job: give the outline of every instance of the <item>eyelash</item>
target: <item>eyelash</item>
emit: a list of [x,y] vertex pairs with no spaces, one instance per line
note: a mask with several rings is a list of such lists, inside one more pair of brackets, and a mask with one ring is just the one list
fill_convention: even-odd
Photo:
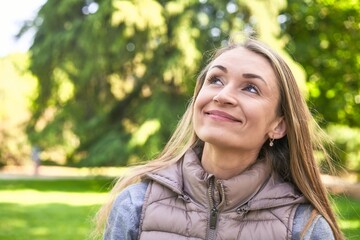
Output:
[[212,76],[214,77],[211,77],[207,80],[209,84],[216,84],[216,82],[221,82],[219,83],[223,84],[220,78],[216,76]]
[[249,91],[249,92],[257,94],[259,94],[259,92],[256,86],[252,84],[248,84],[245,88],[242,89],[250,89],[251,88],[255,90],[255,92],[254,92],[250,90]]
[[[247,90],[252,93],[257,94],[259,94],[259,91],[257,87],[253,84],[248,83],[243,89],[243,90]],[[211,77],[206,81],[210,84],[217,84],[217,82],[221,82],[219,83],[223,84],[220,78],[216,76],[213,76]],[[254,90],[251,90],[252,89]]]

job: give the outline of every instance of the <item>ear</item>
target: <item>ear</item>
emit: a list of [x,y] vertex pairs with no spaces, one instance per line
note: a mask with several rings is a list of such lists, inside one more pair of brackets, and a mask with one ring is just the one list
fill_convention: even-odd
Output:
[[282,116],[276,120],[273,128],[271,132],[270,130],[269,137],[269,138],[278,139],[279,139],[285,136],[287,128],[286,127],[286,123],[284,117]]

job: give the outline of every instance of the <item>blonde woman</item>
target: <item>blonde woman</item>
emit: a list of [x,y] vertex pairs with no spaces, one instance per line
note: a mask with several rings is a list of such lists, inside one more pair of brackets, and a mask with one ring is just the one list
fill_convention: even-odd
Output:
[[315,135],[318,129],[305,103],[290,69],[281,57],[260,41],[249,38],[244,44],[232,44],[219,50],[198,77],[193,98],[174,134],[159,157],[136,169],[130,176],[118,180],[112,191],[112,200],[101,208],[97,216],[98,226],[105,229],[104,239],[251,239],[343,239],[327,197],[327,193],[321,182],[319,171],[314,158],[314,149],[323,149]]

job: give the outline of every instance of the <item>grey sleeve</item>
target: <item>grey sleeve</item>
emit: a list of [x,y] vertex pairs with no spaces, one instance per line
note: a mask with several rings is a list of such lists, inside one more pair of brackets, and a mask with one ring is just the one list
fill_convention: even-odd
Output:
[[144,199],[148,183],[144,182],[142,182],[132,185],[131,185],[126,188],[119,194],[115,200],[108,218],[108,224],[105,230],[104,236],[104,240],[133,240],[137,239],[138,235],[140,218],[141,213]]
[[[304,235],[304,240],[321,240],[325,239],[329,240],[333,240],[334,236],[329,224],[321,215],[317,215]],[[312,205],[304,204],[298,207],[296,211],[293,226],[293,231],[292,240],[300,240],[301,233],[310,217],[312,209]]]

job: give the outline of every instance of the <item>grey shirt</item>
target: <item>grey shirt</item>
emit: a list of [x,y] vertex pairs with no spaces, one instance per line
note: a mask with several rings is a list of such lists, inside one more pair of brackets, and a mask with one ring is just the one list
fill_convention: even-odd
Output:
[[[134,240],[138,238],[140,218],[145,195],[148,184],[147,182],[142,182],[135,184],[128,187],[121,192],[116,199],[111,210],[108,221],[108,225],[105,231],[104,240]],[[311,225],[304,235],[304,240],[321,240],[325,239],[330,240],[334,239],[332,231],[326,220],[319,214],[313,221]],[[292,240],[300,240],[301,233],[311,214],[312,208],[310,204],[303,204],[298,207],[294,219]]]

